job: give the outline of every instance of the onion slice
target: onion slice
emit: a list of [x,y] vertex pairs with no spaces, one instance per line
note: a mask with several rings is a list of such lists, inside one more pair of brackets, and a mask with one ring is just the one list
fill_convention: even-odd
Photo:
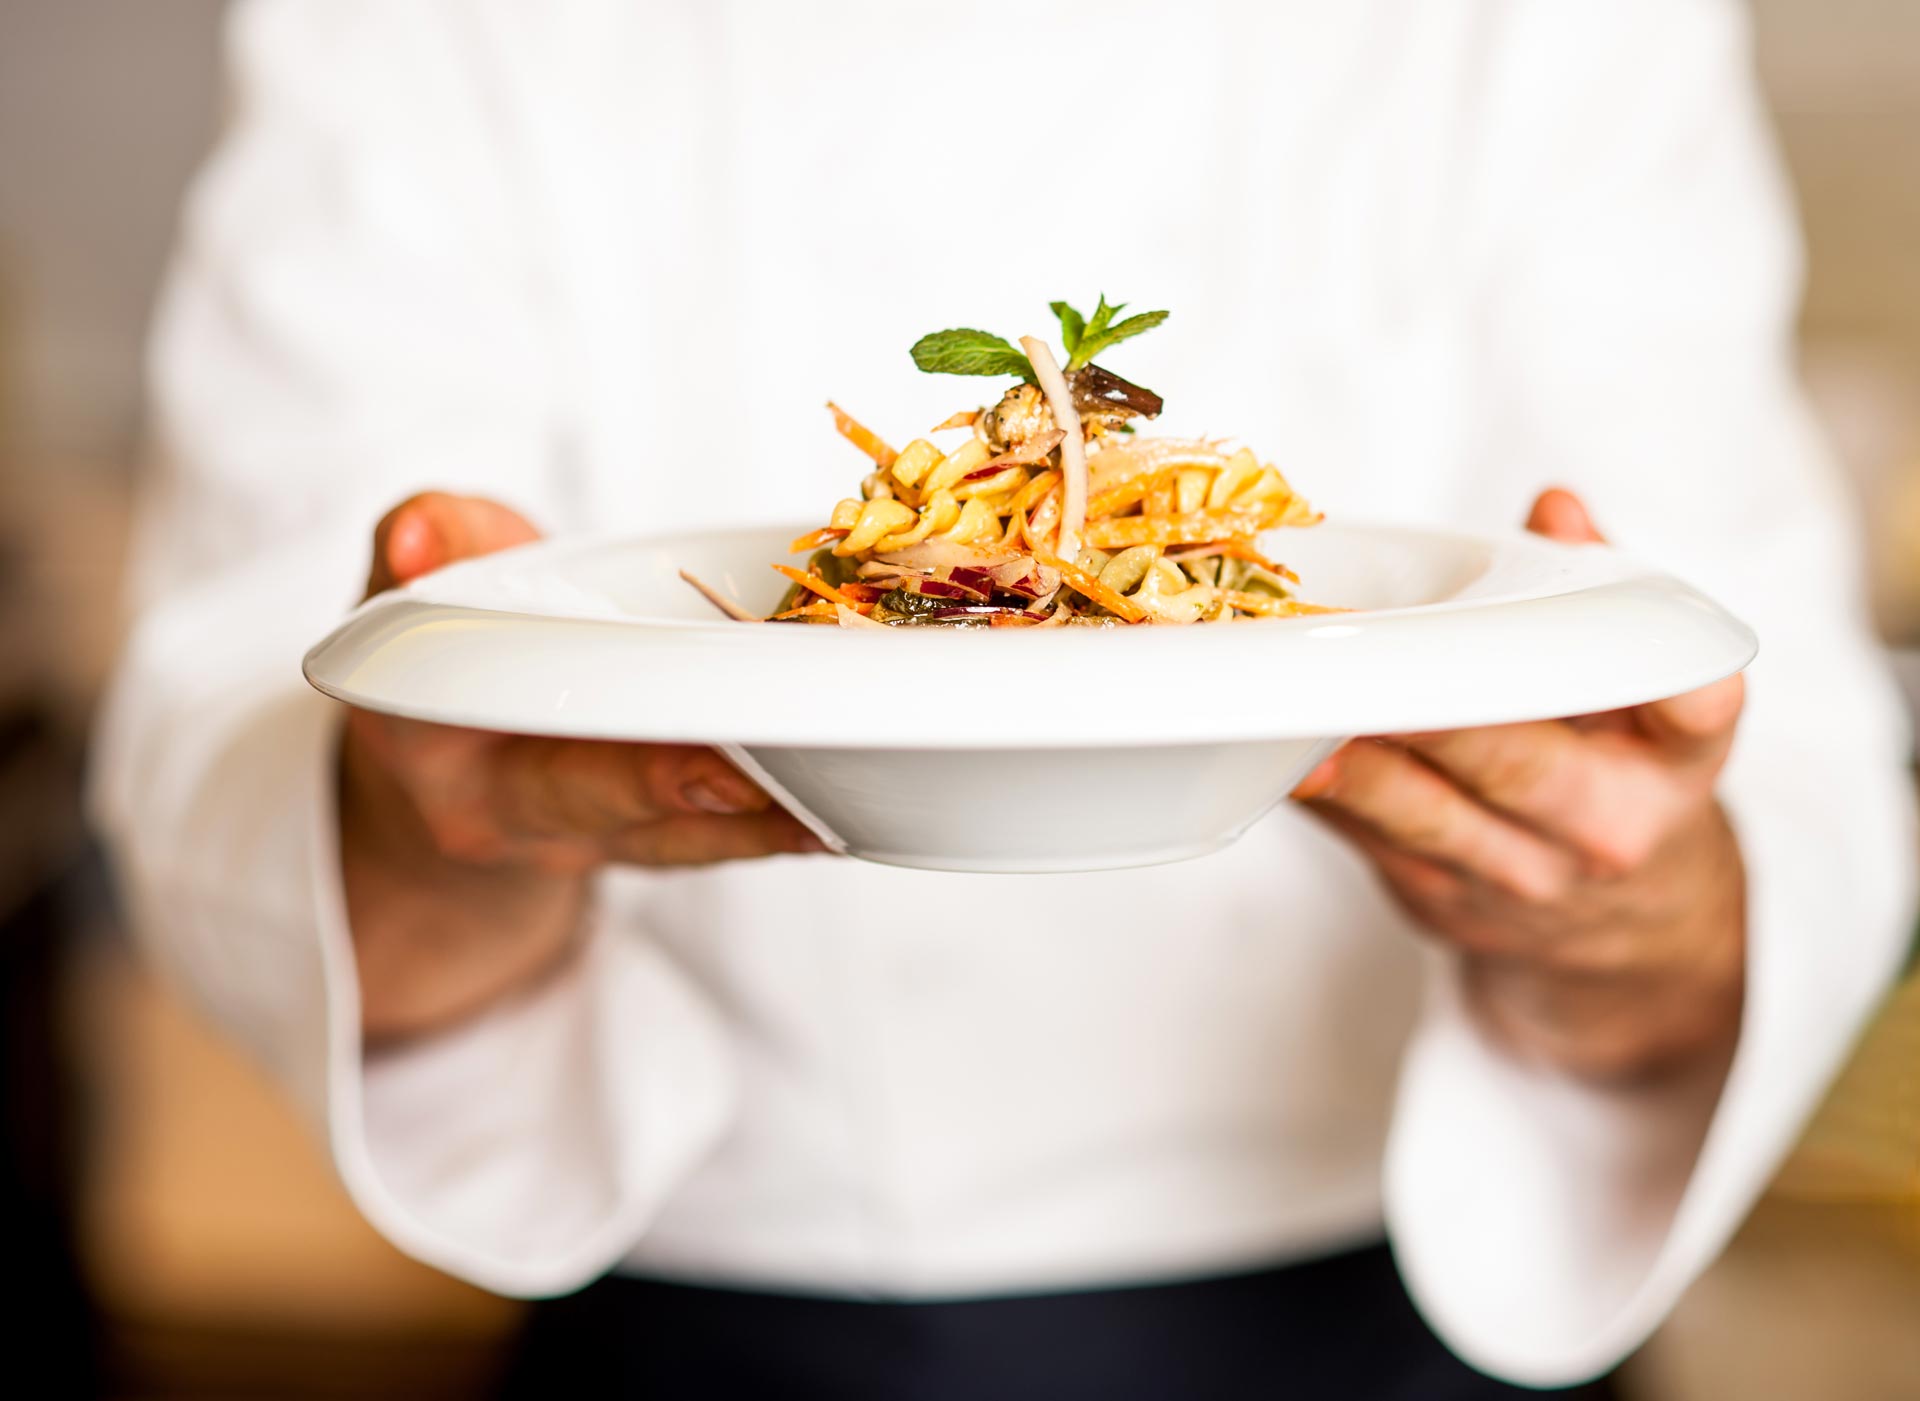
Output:
[[1058,575],[1029,557],[1023,557],[996,567],[991,573],[992,582],[1000,590],[1036,600],[1050,598],[1060,585]]
[[989,569],[1016,557],[1015,551],[1004,548],[983,549],[946,540],[926,539],[911,545],[876,555],[876,560],[884,564],[910,570],[933,569],[956,566]]
[[843,604],[835,604],[834,609],[839,626],[844,628],[861,629],[861,628],[886,630],[887,625],[874,620]]
[[678,572],[682,579],[693,587],[718,609],[732,619],[744,622],[759,622],[763,619],[731,600],[683,568]]
[[1088,485],[1084,438],[1081,423],[1073,404],[1071,391],[1046,342],[1032,336],[1020,340],[1037,380],[1048,401],[1057,428],[1066,434],[1060,446],[1064,491],[1057,550],[1060,557],[1071,563],[1081,552],[1080,534],[1085,521]]

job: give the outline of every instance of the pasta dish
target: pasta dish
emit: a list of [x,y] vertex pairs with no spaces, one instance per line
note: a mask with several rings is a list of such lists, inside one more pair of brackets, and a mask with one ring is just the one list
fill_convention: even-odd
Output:
[[[1053,303],[1067,356],[1063,366],[1038,337],[1011,342],[971,328],[932,333],[913,345],[912,357],[923,372],[1016,378],[995,404],[957,413],[899,451],[830,402],[836,428],[871,462],[858,496],[839,501],[826,524],[793,542],[792,553],[808,553],[806,566],[773,565],[790,583],[776,611],[763,619],[690,575],[682,575],[727,615],[742,620],[843,626],[1109,626],[1207,623],[1332,611],[1296,599],[1297,575],[1256,548],[1256,536],[1278,526],[1310,526],[1320,519],[1277,470],[1249,450],[1207,440],[1151,437],[1137,432],[1138,422],[1158,417],[1163,399],[1093,363],[1093,356],[1166,320],[1159,310],[1126,317],[1102,297],[1090,318],[1063,302]],[[965,434],[943,450],[933,437]]]

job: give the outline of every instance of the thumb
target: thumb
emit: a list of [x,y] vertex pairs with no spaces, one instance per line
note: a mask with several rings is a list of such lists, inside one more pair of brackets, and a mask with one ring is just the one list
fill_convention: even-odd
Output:
[[1527,530],[1564,543],[1600,543],[1605,539],[1595,527],[1586,508],[1579,498],[1570,491],[1554,488],[1542,493],[1534,503],[1527,521]]
[[462,560],[481,556],[540,538],[540,532],[520,514],[501,504],[484,498],[429,492],[412,497],[389,511],[376,528],[368,588],[369,595],[410,582],[428,572]]

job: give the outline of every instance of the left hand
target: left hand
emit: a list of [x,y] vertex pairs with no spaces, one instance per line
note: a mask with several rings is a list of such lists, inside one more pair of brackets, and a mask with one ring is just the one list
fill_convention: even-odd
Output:
[[[1461,954],[1469,999],[1492,1032],[1515,1049],[1592,1080],[1640,1079],[1725,1058],[1738,1036],[1745,956],[1744,869],[1737,841],[1713,791],[1743,705],[1744,685],[1737,675],[1691,693],[1600,716],[1354,741],[1315,770],[1294,793],[1367,855],[1396,899],[1426,928]],[[1569,493],[1550,490],[1535,502],[1528,528],[1558,541],[1600,541],[1583,505]]]

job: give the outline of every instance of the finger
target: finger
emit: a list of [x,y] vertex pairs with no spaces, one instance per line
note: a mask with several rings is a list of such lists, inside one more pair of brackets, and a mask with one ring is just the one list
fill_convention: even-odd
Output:
[[605,839],[606,860],[649,866],[689,866],[783,854],[824,852],[827,848],[811,831],[785,810],[775,810],[731,816],[699,814],[639,825]]
[[1569,490],[1554,488],[1542,493],[1534,502],[1527,521],[1527,529],[1552,539],[1568,543],[1602,543],[1603,538],[1594,525],[1584,503]]
[[684,815],[734,815],[764,812],[772,802],[765,793],[712,749],[700,746],[623,744],[611,742],[517,738],[502,744],[492,782],[492,811],[502,829],[526,839],[573,838],[602,839],[636,825]]
[[1698,759],[1723,760],[1744,705],[1745,683],[1743,675],[1736,674],[1705,687],[1636,708],[1631,714],[1640,732],[1675,755]]
[[479,497],[436,495],[422,513],[431,527],[438,549],[430,552],[425,564],[428,569],[489,554],[538,539],[541,532],[516,511],[494,500]]
[[1322,810],[1324,817],[1347,836],[1377,869],[1391,892],[1414,917],[1431,923],[1444,911],[1463,902],[1468,892],[1468,879],[1455,869],[1395,845],[1335,807]]
[[1399,848],[1351,820],[1329,812],[1328,819],[1341,828],[1375,867],[1392,899],[1427,933],[1466,953],[1485,955],[1540,954],[1540,942],[1528,922],[1517,923],[1499,907],[1505,896],[1494,891],[1491,904],[1472,878],[1450,867]]
[[1548,901],[1562,893],[1575,875],[1572,856],[1542,838],[1498,816],[1407,751],[1378,741],[1358,741],[1341,750],[1330,762],[1331,775],[1317,773],[1306,786],[1309,805],[1354,819],[1402,851],[1451,866],[1524,900]]
[[418,494],[390,510],[376,527],[368,588],[369,595],[406,583],[446,564],[491,553],[539,538],[539,530],[512,509],[485,498],[458,496],[441,491]]
[[[1579,728],[1597,731],[1638,731],[1652,738],[1664,738],[1670,731],[1681,738],[1704,734],[1718,728],[1729,728],[1739,711],[1741,691],[1736,687],[1730,693],[1712,688],[1660,704],[1673,710],[1671,722],[1660,712],[1651,713],[1642,724],[1631,710],[1581,718],[1572,722]],[[1536,498],[1527,523],[1530,530],[1561,541],[1576,543],[1604,542],[1582,501],[1569,491],[1555,487]]]
[[1618,873],[1636,868],[1706,795],[1711,777],[1704,752],[1697,763],[1657,753],[1640,743],[1607,735],[1588,735],[1560,722],[1536,722],[1402,737],[1400,741],[1483,802],[1553,840],[1580,852],[1599,872]]
[[[1703,689],[1632,711],[1606,716],[1585,717],[1577,723],[1589,728],[1614,728],[1630,714],[1648,738],[1677,740],[1684,743],[1732,727],[1742,708],[1745,687],[1738,675]],[[1533,504],[1527,523],[1528,530],[1562,541],[1592,544],[1603,540],[1580,498],[1565,489],[1555,488],[1542,493]]]

